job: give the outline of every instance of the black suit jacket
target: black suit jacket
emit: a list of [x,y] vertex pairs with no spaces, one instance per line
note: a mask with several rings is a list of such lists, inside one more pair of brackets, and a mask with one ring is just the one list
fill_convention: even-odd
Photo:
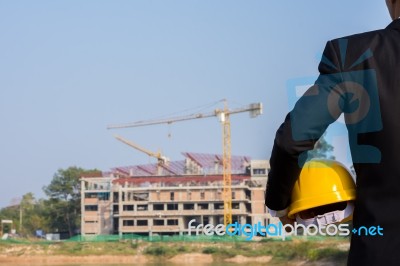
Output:
[[266,205],[272,210],[283,210],[290,205],[290,196],[294,183],[298,177],[307,151],[313,149],[315,142],[319,139],[330,123],[334,122],[341,112],[345,113],[353,162],[357,177],[357,195],[353,221],[354,229],[363,226],[379,226],[383,228],[383,236],[352,235],[350,252],[348,261],[349,265],[400,265],[400,19],[394,21],[385,29],[350,36],[330,41],[326,45],[319,68],[320,75],[314,86],[303,95],[277,131],[270,162],[271,167],[266,190]]

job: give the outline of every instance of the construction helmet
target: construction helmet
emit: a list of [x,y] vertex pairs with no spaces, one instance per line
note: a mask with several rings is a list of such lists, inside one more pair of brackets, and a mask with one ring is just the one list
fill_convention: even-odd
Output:
[[320,225],[325,225],[334,223],[345,222],[351,220],[354,207],[353,202],[356,196],[356,188],[355,183],[351,174],[344,165],[336,161],[330,160],[323,160],[319,159],[307,162],[304,166],[297,181],[296,181],[292,191],[291,204],[289,207],[288,217],[294,219],[299,223],[307,226],[311,224]]

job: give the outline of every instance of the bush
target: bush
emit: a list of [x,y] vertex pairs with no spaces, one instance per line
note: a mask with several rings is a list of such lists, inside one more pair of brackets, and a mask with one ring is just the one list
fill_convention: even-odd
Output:
[[218,252],[218,248],[216,247],[205,247],[202,252],[202,253],[207,254],[214,254]]
[[131,248],[133,249],[137,249],[139,245],[137,241],[132,241],[131,244]]
[[330,248],[325,248],[323,249],[312,249],[308,251],[307,258],[312,261],[318,261],[316,260],[326,259],[335,261],[346,260],[348,252],[342,250]]
[[186,246],[180,246],[177,248],[177,252],[182,253],[187,253],[191,250]]
[[153,246],[147,247],[144,251],[144,253],[148,255],[159,256],[173,256],[177,254],[177,251],[174,249],[167,246],[160,245],[158,246]]
[[221,248],[219,252],[222,256],[227,257],[233,257],[237,255],[237,250],[230,248]]
[[202,252],[205,254],[212,254],[219,255],[223,257],[232,257],[236,255],[237,255],[237,250],[236,250],[233,248],[227,248],[209,247],[205,247]]
[[260,242],[271,242],[275,241],[273,238],[269,237],[265,237],[261,239]]

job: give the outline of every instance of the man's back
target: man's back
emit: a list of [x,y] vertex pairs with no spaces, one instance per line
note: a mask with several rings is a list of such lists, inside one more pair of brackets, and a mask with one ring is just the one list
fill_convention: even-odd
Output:
[[[380,226],[383,230],[383,236],[378,234],[366,236],[363,232],[353,234],[349,263],[353,265],[398,265],[400,261],[400,211],[400,160],[400,64],[400,20],[395,20],[386,29],[347,37],[348,41],[346,64],[353,64],[359,57],[363,53],[369,49],[372,56],[350,71],[358,70],[362,72],[371,69],[375,71],[378,96],[378,103],[371,99],[370,104],[379,104],[378,114],[368,124],[381,123],[381,129],[369,128],[356,123],[353,132],[350,124],[349,137],[355,141],[350,141],[353,160],[357,176],[357,194],[354,218],[354,228],[357,229],[361,226]],[[365,83],[375,82],[367,75],[362,75]]]
[[[400,149],[400,109],[400,19],[392,22],[386,29],[345,37],[328,42],[319,69],[320,75],[314,86],[300,99],[277,132],[271,159],[271,167],[266,194],[266,205],[273,210],[284,210],[290,203],[290,193],[299,174],[307,152],[311,149],[330,123],[334,122],[342,112],[345,113],[346,125],[349,132],[349,141],[354,165],[357,176],[357,192],[353,223],[354,227],[349,258],[349,265],[400,265],[400,229],[396,228],[400,225],[400,197],[400,158],[397,154]],[[367,236],[364,230],[357,230],[362,226],[369,228],[383,228],[378,231],[370,231]]]

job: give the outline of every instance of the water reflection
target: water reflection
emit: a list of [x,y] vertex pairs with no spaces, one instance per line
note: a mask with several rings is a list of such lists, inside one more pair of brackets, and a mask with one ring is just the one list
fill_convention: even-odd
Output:
[[[182,266],[187,264],[185,263],[178,263],[164,262],[160,261],[158,262],[151,262],[139,264],[135,263],[129,264],[95,264],[97,266],[131,266],[135,265],[152,266]],[[190,263],[190,266],[234,266],[243,265],[242,263],[222,262],[202,263]],[[295,261],[292,265],[314,266],[327,265],[346,265],[344,264],[337,263],[331,264],[323,264],[316,262],[301,262],[295,263]],[[43,264],[46,266],[93,266],[94,264]],[[255,262],[246,262],[245,265],[248,266],[258,266],[265,265],[267,263]],[[279,266],[288,265],[287,262],[283,263],[274,262],[270,262],[266,265],[272,266]],[[13,264],[13,266],[21,266],[24,264]]]

